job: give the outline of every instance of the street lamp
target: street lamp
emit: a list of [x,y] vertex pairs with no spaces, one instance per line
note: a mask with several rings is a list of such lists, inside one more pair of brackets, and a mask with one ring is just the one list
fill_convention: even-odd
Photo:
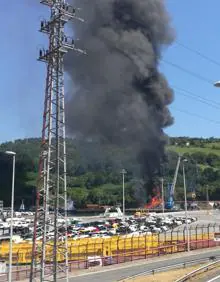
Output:
[[163,164],[160,168],[160,172],[161,176],[160,180],[161,190],[162,206],[162,211],[164,217],[164,210],[165,206],[164,197],[164,169]]
[[206,200],[207,210],[207,214],[209,214],[209,187],[210,186],[206,185]]
[[162,176],[161,181],[161,186],[162,200],[162,212],[164,216],[164,179]]
[[122,206],[123,212],[123,217],[125,217],[125,174],[127,173],[125,169],[122,169],[121,174],[122,172],[122,177],[123,191],[123,202]]
[[220,87],[220,81],[216,81],[214,84],[215,87]]
[[15,159],[16,153],[12,151],[6,151],[5,153],[8,155],[13,157],[13,161],[12,178],[12,182],[11,199],[11,214],[10,231],[10,242],[9,259],[9,267],[8,276],[9,282],[12,282],[12,246],[13,228],[13,224],[14,206],[14,191],[15,173]]
[[187,161],[187,159],[184,159],[183,162],[183,176],[184,188],[185,208],[185,218],[186,222],[187,236],[187,250],[189,253],[190,249],[190,243],[189,232],[188,217],[187,202],[186,184],[185,171],[185,165],[184,165]]

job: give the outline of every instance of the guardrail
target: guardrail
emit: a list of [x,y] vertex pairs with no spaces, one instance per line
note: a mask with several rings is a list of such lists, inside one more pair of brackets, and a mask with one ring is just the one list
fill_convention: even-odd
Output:
[[174,282],[183,282],[188,280],[203,272],[211,270],[217,266],[219,263],[220,265],[220,260],[213,262],[205,266],[203,266],[185,275],[179,279]]
[[[154,274],[170,270],[181,268],[185,268],[188,266],[190,266],[195,265],[200,263],[204,263],[210,260],[215,260],[218,258],[220,258],[220,254],[219,256],[211,257],[200,259],[192,260],[185,262],[179,263],[157,268],[138,273],[138,274],[130,276],[126,278],[117,281],[128,281],[135,278],[145,275],[154,275]],[[200,268],[201,269],[205,269],[209,266],[219,263],[220,263],[220,260],[218,260]],[[174,282],[180,282],[185,281],[187,280],[178,280]],[[188,276],[185,276],[180,279],[182,279]],[[196,271],[191,272],[192,273]]]

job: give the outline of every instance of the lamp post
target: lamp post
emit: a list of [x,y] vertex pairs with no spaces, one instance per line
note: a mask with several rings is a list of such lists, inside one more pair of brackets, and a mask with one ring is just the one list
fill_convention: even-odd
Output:
[[164,216],[164,179],[162,176],[161,181],[161,186],[162,200],[162,212]]
[[209,187],[210,186],[206,185],[206,200],[207,210],[207,214],[209,214]]
[[13,161],[12,178],[12,182],[11,199],[11,214],[10,231],[10,241],[9,258],[9,264],[8,277],[8,281],[11,282],[12,282],[12,247],[13,241],[12,243],[13,231],[13,224],[14,206],[14,191],[15,173],[15,161],[16,153],[11,151],[6,151],[5,153],[13,157]]
[[[207,214],[208,212],[208,208],[209,194],[208,185],[206,188],[206,194],[207,208]],[[218,81],[217,81],[213,84],[215,87],[220,88],[220,80]]]
[[190,249],[190,243],[189,232],[188,217],[187,202],[186,184],[185,171],[185,165],[184,165],[187,161],[185,158],[183,161],[183,175],[184,191],[184,196],[185,202],[184,200],[185,206],[185,218],[186,222],[187,238],[187,250],[189,253]]
[[220,87],[220,81],[216,81],[214,84],[215,87]]
[[160,170],[161,177],[160,180],[161,190],[162,206],[162,211],[164,217],[165,202],[164,201],[164,169],[163,165],[161,165]]
[[121,174],[122,172],[122,184],[123,188],[122,186],[123,190],[123,201],[122,205],[123,213],[123,217],[125,217],[125,174],[127,173],[125,169],[122,169]]

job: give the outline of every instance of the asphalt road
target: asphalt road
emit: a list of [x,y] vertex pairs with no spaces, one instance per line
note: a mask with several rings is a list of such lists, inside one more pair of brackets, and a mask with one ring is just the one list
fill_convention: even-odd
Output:
[[[196,252],[187,255],[183,254],[183,256],[179,257],[170,257],[166,259],[161,258],[161,260],[150,263],[147,260],[146,263],[132,266],[132,265],[126,267],[125,265],[121,267],[117,267],[117,269],[107,269],[107,267],[98,272],[93,273],[89,273],[72,277],[70,276],[69,282],[75,282],[73,281],[82,282],[112,282],[121,280],[131,276],[162,267],[171,266],[179,263],[183,263],[191,260],[208,258],[212,256],[220,256],[220,249],[216,250],[212,250],[205,252],[200,253]],[[62,280],[59,281],[62,282]]]
[[199,276],[196,280],[196,276],[195,278],[195,281],[202,282],[219,282],[220,280],[220,270],[218,269],[214,270],[212,270],[205,275],[205,277],[201,277]]
[[218,272],[218,275],[211,278],[211,279],[205,281],[208,282],[219,282],[220,280],[220,272]]

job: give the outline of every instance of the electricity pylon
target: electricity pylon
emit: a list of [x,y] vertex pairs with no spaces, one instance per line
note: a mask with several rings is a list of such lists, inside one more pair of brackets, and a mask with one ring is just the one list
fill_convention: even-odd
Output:
[[39,56],[38,60],[46,63],[47,69],[45,97],[43,119],[42,140],[39,167],[39,178],[36,197],[36,210],[35,214],[33,238],[32,259],[30,275],[30,281],[57,281],[61,278],[68,282],[68,253],[67,230],[67,199],[66,176],[66,154],[65,131],[64,74],[64,56],[68,51],[73,50],[83,53],[85,52],[75,47],[75,42],[72,38],[65,36],[64,27],[67,22],[75,19],[83,21],[81,18],[77,17],[77,9],[66,3],[65,0],[43,0],[39,2],[49,7],[50,11],[50,19],[41,21],[40,31],[48,35],[49,39],[49,48],[39,50]]

